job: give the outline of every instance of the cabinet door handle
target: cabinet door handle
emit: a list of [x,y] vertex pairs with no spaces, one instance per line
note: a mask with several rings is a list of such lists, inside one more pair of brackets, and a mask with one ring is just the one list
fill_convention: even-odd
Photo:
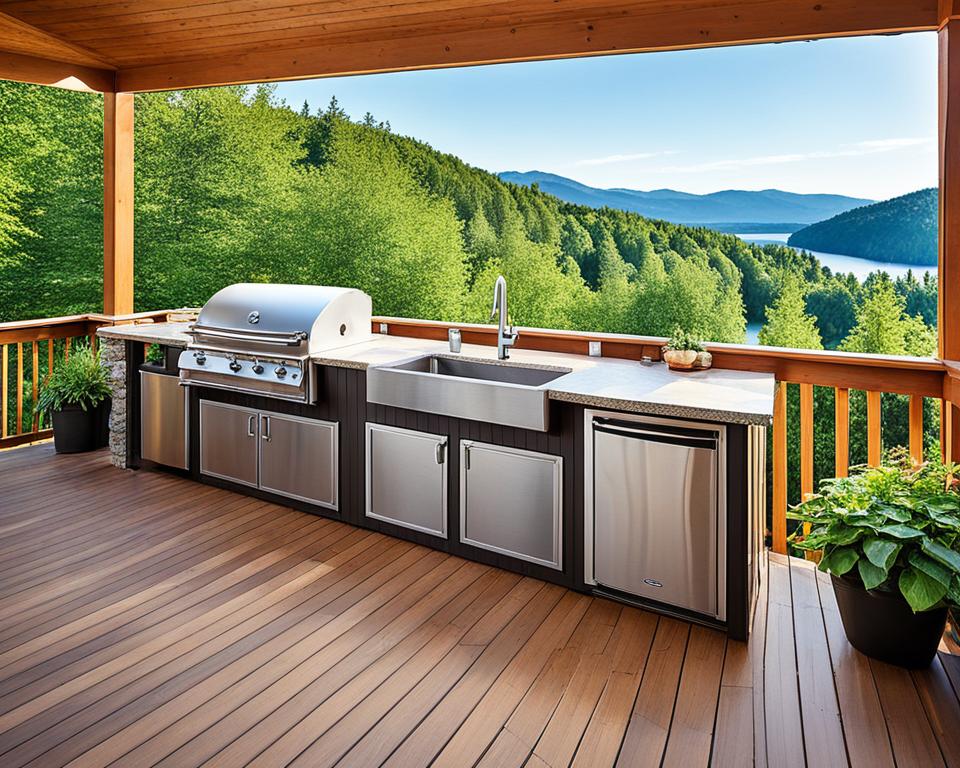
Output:
[[464,445],[463,453],[464,459],[464,469],[469,472],[470,469],[470,445]]
[[441,466],[445,460],[445,453],[446,441],[436,443],[436,463]]
[[271,439],[271,426],[270,417],[261,415],[261,438],[269,443]]
[[256,418],[255,414],[248,417],[248,437],[255,437],[254,424]]

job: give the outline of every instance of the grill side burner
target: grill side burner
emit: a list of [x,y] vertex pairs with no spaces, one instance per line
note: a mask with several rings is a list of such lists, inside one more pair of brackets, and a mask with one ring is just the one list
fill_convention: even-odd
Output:
[[205,304],[191,330],[192,341],[179,358],[181,383],[252,393],[301,402],[315,402],[318,394],[309,363],[311,355],[363,341],[371,337],[372,302],[368,295],[356,289],[306,285],[264,284],[234,284],[219,291]]

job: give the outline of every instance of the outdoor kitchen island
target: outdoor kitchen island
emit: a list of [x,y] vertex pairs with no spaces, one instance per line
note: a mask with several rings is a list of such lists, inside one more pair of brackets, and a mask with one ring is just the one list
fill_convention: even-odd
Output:
[[[193,479],[368,528],[472,560],[727,629],[733,638],[745,638],[761,575],[765,526],[765,435],[773,410],[774,379],[772,375],[722,370],[682,374],[668,371],[665,365],[524,349],[511,349],[509,361],[498,361],[496,347],[465,344],[457,355],[444,342],[373,333],[364,340],[311,354],[306,369],[316,394],[310,403],[198,383],[172,389],[180,374],[178,359],[190,340],[185,323],[107,327],[98,333],[116,386],[111,448],[115,464],[131,468],[167,466]],[[459,416],[459,405],[433,400],[422,409],[400,407],[368,388],[368,382],[393,368],[417,370],[427,358],[545,373],[543,429]],[[682,524],[666,531],[644,528],[615,494],[603,506],[600,489],[620,484],[630,499],[645,495],[655,507],[674,498],[652,484],[679,456],[690,457],[680,481],[694,494],[711,486],[703,504],[676,510]],[[226,470],[203,445],[201,421],[223,431],[222,444],[235,447],[248,439],[257,446],[241,471]],[[663,556],[680,564],[683,599],[656,600],[650,595],[669,592],[671,584],[652,575],[636,581],[637,562]],[[145,406],[141,382],[164,376],[175,397],[157,398],[164,408],[178,398],[183,408],[167,415]],[[152,430],[183,436],[183,462],[151,460]],[[634,468],[632,432],[649,436],[645,446],[686,452],[658,456],[655,472]],[[166,352],[160,364],[142,364],[145,345],[157,343]],[[594,460],[603,440],[615,451]],[[620,519],[606,526],[601,507]],[[706,472],[707,481],[696,481],[695,471]],[[270,458],[285,439],[288,447]],[[624,541],[618,555],[608,552]]]

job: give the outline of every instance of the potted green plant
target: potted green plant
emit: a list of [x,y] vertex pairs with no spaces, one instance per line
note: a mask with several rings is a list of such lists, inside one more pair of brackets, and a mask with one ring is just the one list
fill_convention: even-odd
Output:
[[850,477],[825,480],[820,492],[787,513],[789,518],[810,524],[809,534],[798,528],[790,540],[800,550],[824,552],[818,568],[830,573],[845,633],[853,646],[868,656],[908,668],[923,668],[931,663],[944,630],[948,608],[960,603],[960,494],[956,478],[960,466],[933,462],[915,466],[902,454],[883,467],[857,467]]
[[148,346],[146,352],[144,362],[150,365],[161,367],[165,367],[165,356],[164,351],[160,344],[154,343]]
[[695,370],[709,368],[712,361],[711,353],[706,352],[698,335],[687,331],[677,325],[663,349],[663,357],[668,366],[674,370]]
[[101,422],[106,412],[104,407],[110,395],[107,372],[100,364],[99,355],[88,346],[76,347],[67,361],[55,368],[39,393],[36,409],[41,414],[50,413],[53,425],[55,448],[58,453],[71,453],[91,450],[104,445]]

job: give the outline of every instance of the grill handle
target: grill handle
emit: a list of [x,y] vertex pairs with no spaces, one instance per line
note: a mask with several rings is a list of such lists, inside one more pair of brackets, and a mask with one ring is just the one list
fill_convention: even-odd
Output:
[[297,346],[309,336],[306,331],[300,331],[289,334],[268,335],[239,332],[205,326],[193,325],[192,334],[210,336],[244,342],[251,342],[269,344],[280,346]]

